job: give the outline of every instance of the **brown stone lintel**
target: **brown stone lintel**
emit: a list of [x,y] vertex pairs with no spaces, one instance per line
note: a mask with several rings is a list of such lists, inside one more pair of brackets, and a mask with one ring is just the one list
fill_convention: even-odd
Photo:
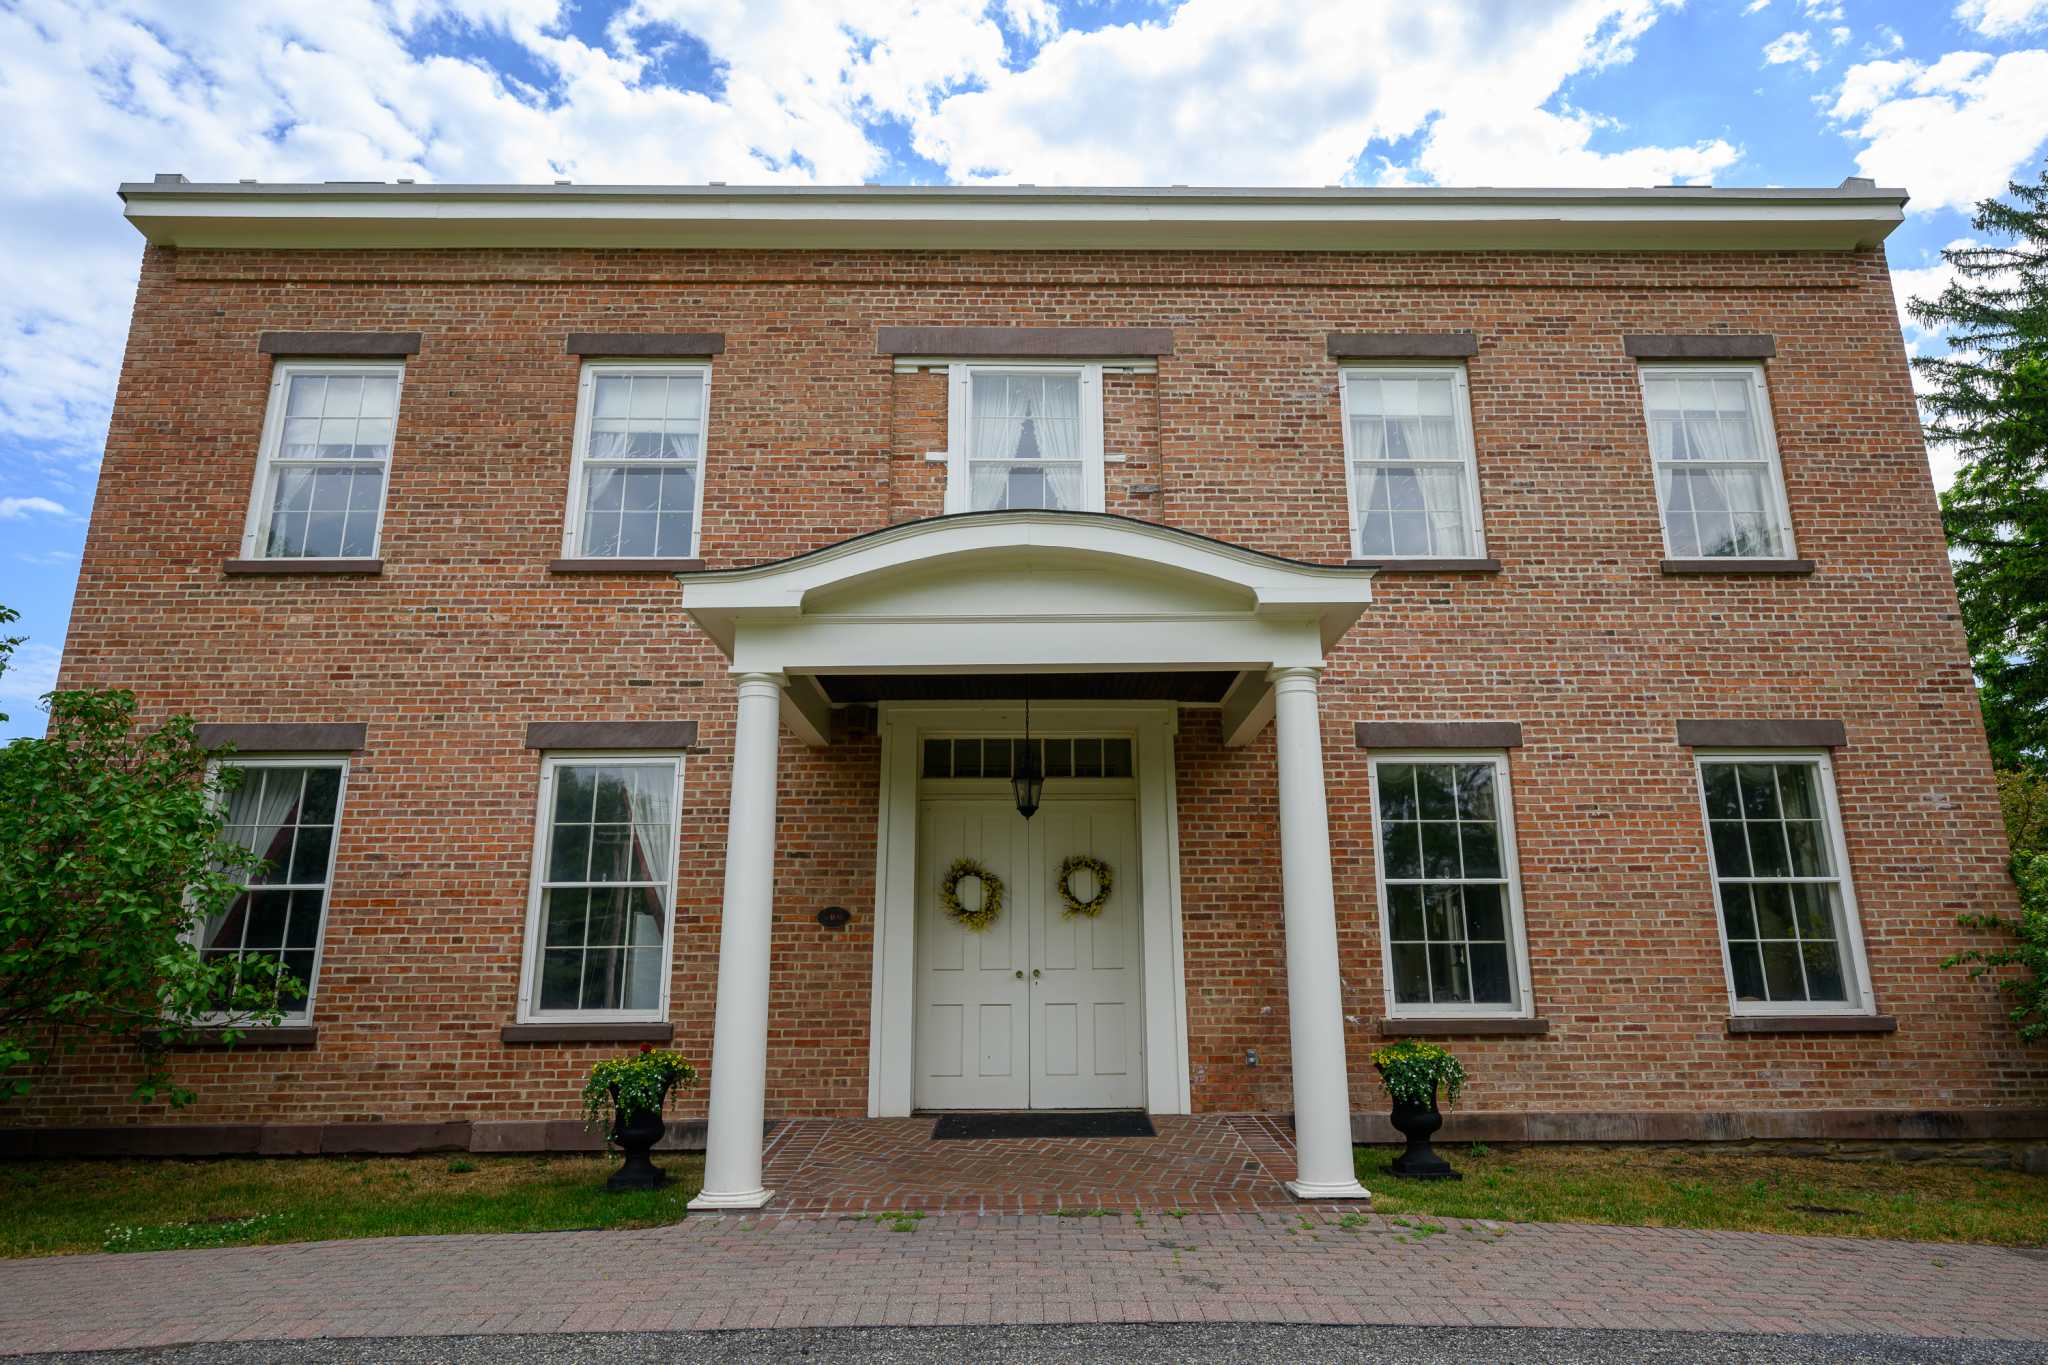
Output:
[[278,576],[323,575],[380,576],[384,568],[382,558],[323,559],[301,558],[247,559],[234,558],[223,561],[223,573],[230,576]]
[[195,726],[195,739],[201,747],[210,749],[229,748],[248,753],[346,752],[364,750],[367,739],[367,724],[361,723],[288,722],[265,722],[261,723],[203,723]]
[[604,574],[621,575],[644,574],[667,574],[702,571],[706,568],[706,562],[699,558],[560,558],[548,562],[548,572],[552,574]]
[[225,1039],[227,1028],[196,1029],[183,1038],[166,1044],[174,1051],[220,1050],[259,1047],[315,1047],[318,1041],[318,1028],[314,1025],[287,1025],[272,1027],[251,1026],[235,1030],[240,1036],[232,1044]]
[[1847,747],[1846,728],[1838,719],[1679,719],[1676,726],[1677,743],[1686,747],[1830,748]]
[[1512,721],[1414,721],[1356,722],[1356,741],[1359,747],[1369,749],[1439,749],[1519,747],[1523,742],[1520,723]]
[[1767,359],[1775,356],[1775,341],[1772,336],[1761,334],[1626,334],[1622,339],[1625,353],[1632,358],[1659,360],[1695,359],[1706,360],[1744,359]]
[[648,358],[690,358],[723,354],[726,345],[724,334],[714,332],[661,333],[571,332],[566,339],[566,353],[581,356]]
[[[2048,1137],[2048,1108],[1961,1110],[1847,1109],[1663,1111],[1489,1112],[1453,1108],[1445,1111],[1445,1126],[1437,1138],[1446,1142],[1726,1142],[1792,1140],[1897,1141],[2035,1141]],[[1402,1141],[1383,1110],[1353,1111],[1352,1130],[1354,1142],[1393,1143]]]
[[1433,1037],[1542,1036],[1550,1032],[1547,1019],[1491,1018],[1483,1017],[1408,1019],[1381,1018],[1378,1025],[1379,1035],[1386,1037]]
[[1667,576],[1810,576],[1816,572],[1816,561],[1801,558],[1781,559],[1740,559],[1728,558],[1668,559],[1660,561],[1660,571]]
[[877,354],[952,357],[1116,358],[1171,355],[1174,351],[1173,330],[1166,327],[1139,327],[887,326],[876,329]]
[[1352,559],[1347,562],[1347,567],[1374,569],[1381,573],[1410,574],[1439,573],[1498,573],[1502,571],[1501,561],[1491,558],[1383,558],[1379,559]]
[[421,351],[422,336],[419,332],[278,331],[266,331],[259,334],[259,352],[274,356],[297,357],[404,358]]
[[685,749],[695,745],[698,726],[695,720],[664,721],[532,722],[527,729],[525,747],[532,749]]
[[501,1030],[501,1041],[510,1044],[672,1042],[674,1037],[674,1026],[668,1022],[650,1023],[613,1022],[609,1023],[531,1023],[506,1025]]
[[1896,1017],[1881,1015],[1854,1015],[1817,1014],[1781,1016],[1730,1016],[1726,1026],[1729,1035],[1847,1033],[1892,1033],[1897,1031],[1898,1023]]
[[1326,337],[1327,355],[1339,359],[1426,359],[1471,357],[1478,353],[1477,335],[1469,330],[1437,333],[1329,333]]

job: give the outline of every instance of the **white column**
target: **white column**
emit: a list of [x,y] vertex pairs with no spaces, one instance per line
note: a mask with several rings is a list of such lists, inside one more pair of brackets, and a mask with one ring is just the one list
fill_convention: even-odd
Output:
[[1369,1197],[1354,1175],[1348,1085],[1327,805],[1318,712],[1317,668],[1292,667],[1273,670],[1283,886],[1284,924],[1298,1177],[1287,1186],[1298,1199],[1319,1200]]
[[781,674],[746,673],[738,675],[738,709],[733,753],[727,853],[711,1070],[706,1162],[703,1191],[687,1206],[693,1210],[752,1209],[765,1205],[773,1193],[763,1188],[762,1165],[780,699],[786,680]]

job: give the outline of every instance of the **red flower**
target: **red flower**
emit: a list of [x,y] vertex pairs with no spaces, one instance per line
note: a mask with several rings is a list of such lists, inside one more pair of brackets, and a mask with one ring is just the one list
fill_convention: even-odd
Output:
[[652,1044],[643,1042],[640,1046],[640,1053],[644,1055],[652,1051]]

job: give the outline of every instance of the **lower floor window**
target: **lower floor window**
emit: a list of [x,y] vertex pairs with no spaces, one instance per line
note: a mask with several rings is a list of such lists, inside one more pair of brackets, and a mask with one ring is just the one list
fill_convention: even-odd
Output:
[[345,774],[342,760],[277,762],[249,761],[232,765],[240,779],[227,796],[225,838],[254,853],[261,861],[229,908],[202,927],[201,946],[207,959],[277,960],[299,991],[282,993],[276,1003],[288,1020],[303,1021],[310,1017],[318,954],[331,876]]
[[1731,985],[1736,1006],[1853,1005],[1859,1001],[1850,896],[1825,760],[1818,756],[1702,755],[1699,770]]
[[525,1013],[538,1016],[601,1013],[658,1016],[666,1012],[670,961],[669,936],[673,904],[681,759],[675,756],[548,759],[544,771]]
[[1383,937],[1390,1004],[1394,1013],[1512,1012],[1522,1007],[1525,975],[1505,760],[1498,756],[1425,756],[1374,759],[1373,766]]

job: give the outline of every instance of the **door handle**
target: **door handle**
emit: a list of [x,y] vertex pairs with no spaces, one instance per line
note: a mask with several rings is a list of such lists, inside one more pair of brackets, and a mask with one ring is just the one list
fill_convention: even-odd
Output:
[[1041,973],[1040,969],[1034,968],[1031,973],[1032,979],[1035,981],[1040,979]]
[[1024,972],[1019,968],[1015,973],[1015,978],[1021,980],[1024,978]]

